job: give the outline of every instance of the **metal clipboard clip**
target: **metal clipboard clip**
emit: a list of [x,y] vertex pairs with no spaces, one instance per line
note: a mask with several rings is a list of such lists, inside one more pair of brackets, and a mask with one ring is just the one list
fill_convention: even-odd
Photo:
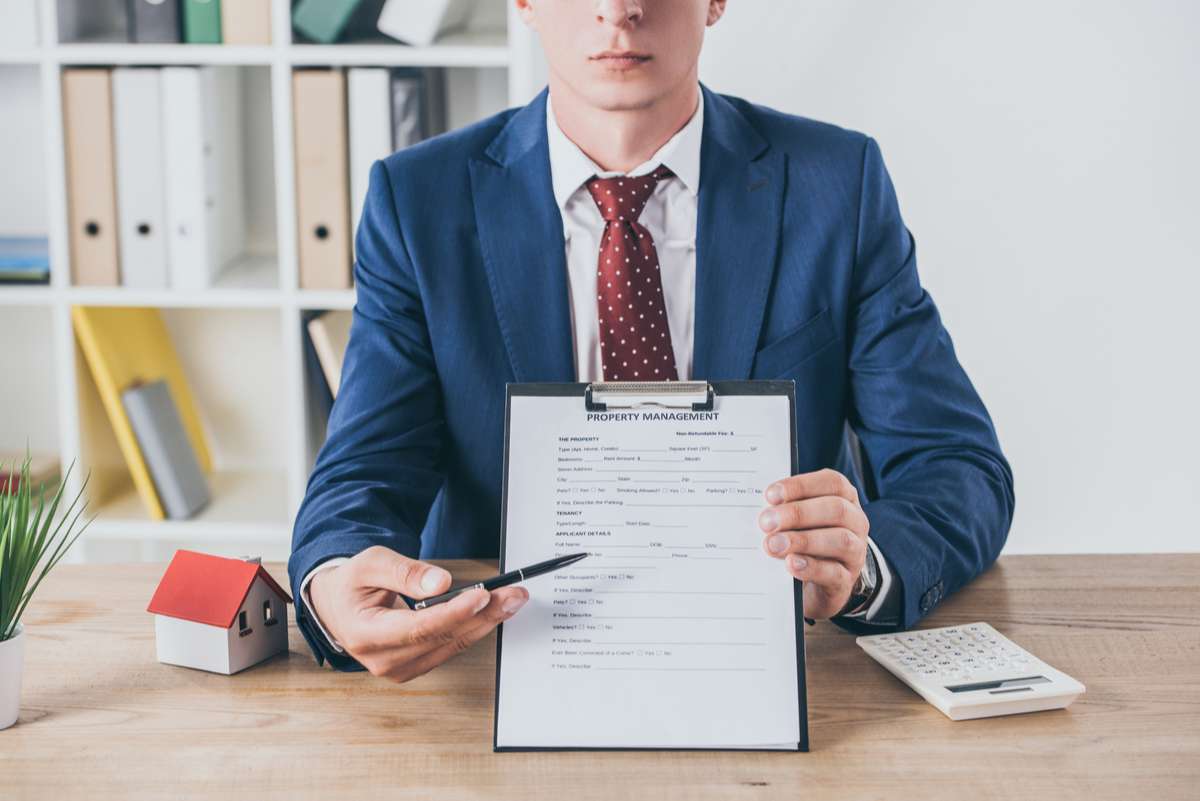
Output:
[[687,409],[694,411],[713,411],[714,389],[708,381],[658,381],[652,382],[614,381],[589,383],[584,391],[585,405],[587,412],[603,412],[616,409],[630,409],[649,406],[662,408]]

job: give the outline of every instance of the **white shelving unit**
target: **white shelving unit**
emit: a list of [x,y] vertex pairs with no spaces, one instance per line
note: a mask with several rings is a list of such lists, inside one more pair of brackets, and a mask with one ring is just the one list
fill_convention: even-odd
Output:
[[[50,286],[0,286],[0,362],[0,449],[24,449],[27,436],[32,450],[59,453],[63,469],[77,461],[69,490],[73,497],[90,469],[89,511],[98,515],[70,558],[80,561],[163,559],[180,546],[228,554],[256,553],[268,558],[286,558],[295,514],[304,493],[316,443],[308,442],[301,314],[306,309],[352,309],[355,291],[306,291],[298,288],[294,182],[291,76],[294,68],[317,66],[446,66],[448,123],[451,129],[531,99],[544,84],[545,68],[535,40],[507,0],[479,0],[475,24],[428,47],[382,44],[309,45],[292,43],[289,0],[273,0],[273,45],[265,46],[57,43],[56,0],[39,0],[41,40],[39,48],[0,53],[0,93],[11,79],[37,91],[42,151],[19,154],[18,159],[41,159],[40,185],[10,186],[9,175],[0,174],[6,193],[25,194],[45,204],[44,227],[50,243]],[[71,286],[60,85],[62,68],[77,65],[216,65],[269,71],[269,181],[273,183],[273,252],[255,255],[229,273],[231,279],[203,292]],[[134,491],[75,337],[70,312],[72,305],[150,306],[162,309],[201,412],[214,457],[211,505],[187,521],[152,521]],[[0,233],[15,233],[4,228],[6,207],[0,204]]]

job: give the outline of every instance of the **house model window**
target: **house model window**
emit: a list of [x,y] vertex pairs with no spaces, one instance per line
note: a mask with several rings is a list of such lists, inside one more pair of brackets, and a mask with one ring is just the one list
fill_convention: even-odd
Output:
[[247,612],[244,610],[240,611],[238,616],[239,632],[239,636],[245,636],[251,633],[252,629],[248,626],[247,617]]
[[276,617],[274,615],[271,603],[269,600],[263,602],[263,618],[265,627],[274,625],[278,622]]

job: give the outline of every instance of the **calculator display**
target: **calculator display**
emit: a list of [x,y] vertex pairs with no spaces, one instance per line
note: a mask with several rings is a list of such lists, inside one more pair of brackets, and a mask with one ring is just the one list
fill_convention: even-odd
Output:
[[1028,689],[1030,685],[1048,683],[1052,680],[1044,676],[1039,675],[1003,680],[988,681],[948,686],[945,689],[955,693],[983,690],[990,690],[994,693],[1018,691]]

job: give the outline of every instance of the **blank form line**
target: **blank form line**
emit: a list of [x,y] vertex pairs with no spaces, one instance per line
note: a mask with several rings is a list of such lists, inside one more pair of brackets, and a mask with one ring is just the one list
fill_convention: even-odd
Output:
[[645,616],[633,615],[626,616],[610,615],[593,615],[592,619],[667,619],[678,620],[682,619],[691,620],[764,620],[765,618],[761,616],[691,616],[687,615],[675,616],[661,616],[649,615]]
[[630,544],[626,545],[616,544],[590,544],[583,546],[590,549],[601,548],[648,548],[649,546],[645,544]]
[[685,641],[662,642],[646,641],[609,641],[597,640],[582,645],[653,645],[678,646],[766,646],[765,642],[726,642],[704,641],[691,642]]
[[601,670],[642,671],[709,671],[732,672],[762,672],[766,670],[765,668],[711,668],[707,667],[685,668],[653,667],[602,667],[595,668]]
[[696,507],[719,507],[742,508],[761,508],[763,504],[731,504],[709,503],[626,503],[625,506],[630,507],[665,507],[676,508],[681,507],[685,508]]
[[[648,472],[677,472],[669,468],[659,469],[642,469],[620,468],[595,468],[595,472],[621,472],[625,473]],[[746,473],[751,474],[756,472],[755,470],[745,469],[693,469],[695,470],[679,471],[678,472],[687,474],[694,473]]]
[[766,596],[765,592],[725,592],[703,591],[675,591],[653,590],[595,590],[594,594],[699,594],[709,596]]

